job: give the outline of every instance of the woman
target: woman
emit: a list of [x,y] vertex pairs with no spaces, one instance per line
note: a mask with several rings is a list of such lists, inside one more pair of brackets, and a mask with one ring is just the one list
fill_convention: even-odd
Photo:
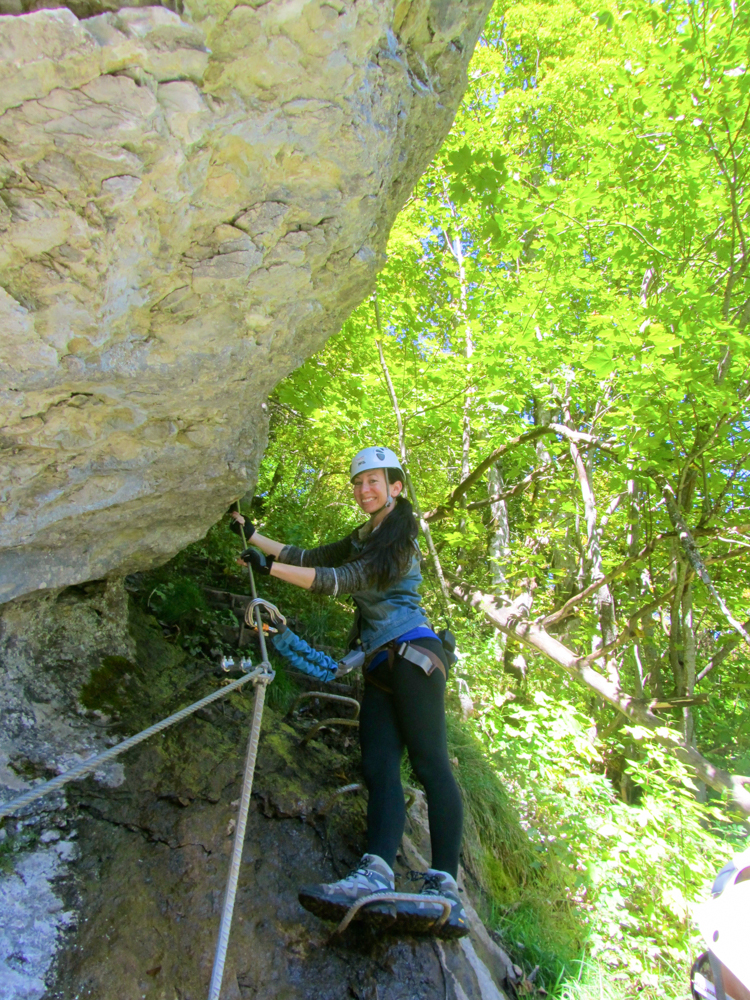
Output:
[[[356,900],[367,894],[394,891],[393,867],[405,824],[405,803],[400,777],[400,760],[406,746],[413,769],[426,791],[433,866],[422,875],[425,903],[372,903],[365,908],[369,919],[385,924],[397,919],[397,927],[406,930],[428,929],[441,910],[428,897],[440,894],[451,901],[451,915],[440,932],[443,937],[460,937],[469,931],[456,883],[462,828],[462,801],[448,758],[444,702],[448,663],[441,642],[428,623],[417,594],[421,579],[416,520],[403,493],[404,474],[396,455],[388,448],[370,447],[359,452],[351,462],[350,477],[355,501],[369,521],[340,541],[309,550],[282,544],[261,535],[247,522],[245,537],[265,555],[249,548],[241,555],[254,569],[319,594],[351,594],[357,607],[356,635],[365,652],[365,689],[360,716],[360,738],[364,776],[369,794],[367,816],[367,851],[354,871],[335,883],[303,887],[299,896],[302,905],[322,918],[339,919]],[[236,531],[245,518],[234,512]]]

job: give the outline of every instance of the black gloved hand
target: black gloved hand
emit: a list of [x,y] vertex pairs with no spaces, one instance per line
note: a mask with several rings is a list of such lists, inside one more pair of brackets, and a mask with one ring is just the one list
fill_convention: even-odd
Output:
[[244,524],[242,525],[232,517],[231,520],[230,529],[242,538],[242,531],[244,530],[245,538],[248,543],[257,529],[247,518],[244,518]]
[[253,571],[261,575],[270,575],[270,570],[276,558],[272,555],[265,555],[257,549],[251,547],[244,550],[240,555],[240,559],[252,567]]

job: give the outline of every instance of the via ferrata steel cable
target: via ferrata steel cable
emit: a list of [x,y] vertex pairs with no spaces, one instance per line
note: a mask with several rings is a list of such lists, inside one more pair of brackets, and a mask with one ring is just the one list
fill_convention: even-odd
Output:
[[174,724],[181,721],[202,708],[238,689],[250,681],[258,682],[261,677],[268,676],[269,664],[264,663],[254,670],[218,689],[207,696],[102,752],[85,760],[54,778],[33,787],[19,796],[7,802],[0,803],[0,820],[18,811],[27,805],[101,767],[132,747],[157,734]]
[[[259,740],[266,687],[274,678],[274,672],[269,672],[266,677],[259,677],[256,686],[255,700],[246,757],[242,788],[235,829],[233,846],[209,991],[209,1000],[219,1000],[225,965],[243,850]],[[267,665],[268,659],[260,608],[256,604],[254,611],[263,663]],[[252,599],[258,599],[252,569],[248,563],[248,570]],[[243,549],[247,547],[243,525],[239,523]]]

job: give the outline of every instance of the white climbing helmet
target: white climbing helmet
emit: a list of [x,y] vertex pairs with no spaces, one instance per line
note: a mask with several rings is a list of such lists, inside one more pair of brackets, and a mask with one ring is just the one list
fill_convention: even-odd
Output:
[[[712,964],[712,972],[715,976],[728,969],[746,990],[750,990],[750,951],[747,946],[750,939],[750,848],[737,856],[720,871],[712,890],[712,898],[698,908],[697,916],[699,928],[709,948],[709,955],[720,964],[716,967]],[[704,977],[695,976],[694,992],[701,996],[709,996],[702,988]],[[719,992],[714,990],[712,995],[719,996]]]
[[379,468],[387,469],[392,468],[398,469],[403,475],[403,470],[399,459],[393,451],[385,447],[371,446],[359,451],[352,460],[350,468],[350,481],[361,472]]

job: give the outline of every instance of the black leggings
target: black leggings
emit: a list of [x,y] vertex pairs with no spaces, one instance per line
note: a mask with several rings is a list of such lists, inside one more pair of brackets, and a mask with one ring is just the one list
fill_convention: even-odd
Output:
[[[400,777],[400,762],[405,745],[414,771],[425,790],[427,799],[433,868],[457,875],[462,832],[463,810],[461,796],[448,759],[444,703],[445,679],[437,668],[428,677],[421,668],[402,658],[397,658],[391,671],[386,664],[375,669],[373,677],[391,689],[390,694],[371,683],[366,683],[360,718],[360,738],[364,777],[368,790],[368,853],[377,854],[393,867],[405,824],[405,803]],[[439,645],[433,640],[429,642],[431,650]]]

